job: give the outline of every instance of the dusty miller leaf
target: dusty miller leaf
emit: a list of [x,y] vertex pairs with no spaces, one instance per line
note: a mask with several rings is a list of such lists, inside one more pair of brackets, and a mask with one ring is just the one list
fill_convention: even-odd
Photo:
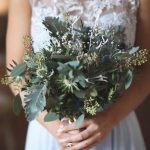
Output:
[[28,89],[30,90],[28,95],[26,95],[24,100],[25,102],[25,109],[27,120],[30,121],[34,119],[35,119],[35,118],[38,114],[38,113],[43,111],[45,106],[46,106],[46,97],[45,99],[46,86],[44,85],[40,85],[36,86],[32,89]]

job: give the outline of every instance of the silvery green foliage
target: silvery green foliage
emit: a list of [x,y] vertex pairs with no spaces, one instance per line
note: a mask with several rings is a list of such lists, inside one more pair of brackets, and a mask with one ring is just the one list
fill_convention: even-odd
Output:
[[[82,123],[85,117],[95,114],[100,107],[104,109],[106,105],[112,104],[123,91],[128,89],[132,83],[135,65],[139,61],[145,64],[145,57],[142,61],[139,52],[139,47],[129,47],[124,43],[125,39],[124,28],[119,26],[112,27],[104,31],[99,27],[88,27],[83,24],[82,20],[78,19],[73,26],[69,20],[65,21],[60,21],[59,18],[46,17],[43,23],[50,35],[50,41],[46,48],[41,49],[38,53],[35,53],[32,48],[31,51],[27,51],[22,64],[18,64],[14,61],[12,66],[8,70],[10,71],[11,83],[15,83],[24,82],[22,89],[26,94],[24,101],[25,105],[25,112],[28,120],[31,121],[42,111],[47,109],[48,113],[45,117],[45,121],[51,121],[65,117],[69,118],[72,121],[76,121],[76,126],[79,127]],[[142,50],[142,56],[146,56],[147,52]],[[15,99],[19,99],[17,95]]]
[[26,96],[25,94],[25,100],[24,98],[25,105],[24,109],[25,109],[26,116],[28,121],[30,121],[34,119],[35,119],[35,118],[39,113],[43,111],[45,106],[46,106],[46,99],[45,95],[46,91],[46,86],[44,85],[34,85],[36,86],[29,87],[27,88],[27,92],[28,92]]

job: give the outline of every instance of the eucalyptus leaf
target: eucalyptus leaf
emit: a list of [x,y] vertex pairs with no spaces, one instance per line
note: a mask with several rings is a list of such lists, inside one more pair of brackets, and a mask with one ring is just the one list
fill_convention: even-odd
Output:
[[78,19],[75,24],[75,26],[79,28],[80,29],[84,28],[83,27],[83,23],[82,19]]
[[127,74],[126,72],[125,83],[125,89],[127,90],[130,86],[132,82],[133,78],[133,74],[131,70],[128,70]]
[[113,82],[114,80],[115,82],[115,73],[112,73],[112,78],[111,76]]
[[83,88],[87,87],[87,84],[86,79],[83,75],[79,75],[77,78],[77,79],[79,83]]
[[39,83],[41,80],[41,78],[39,77],[35,77],[37,78],[31,78],[29,81],[30,83],[35,84]]
[[79,116],[75,123],[76,128],[80,128],[82,124],[84,121],[85,115],[83,114]]
[[139,47],[133,47],[129,52],[130,55],[133,54],[139,50]]
[[127,58],[125,57],[129,57],[129,54],[126,52],[119,52],[115,54],[114,53],[113,57],[118,60],[121,60]]
[[20,76],[26,71],[26,67],[27,67],[25,63],[21,64],[19,64],[15,66],[11,72],[11,76],[14,77]]
[[64,74],[64,75],[68,75],[68,73],[70,70],[71,69],[68,65],[58,62],[58,67],[57,68],[58,72]]
[[72,69],[70,72],[69,70],[69,74],[68,74],[70,79],[73,79],[74,78]]
[[70,61],[66,63],[64,63],[74,68],[75,69],[79,66],[80,62],[78,61]]
[[77,97],[82,99],[85,98],[86,93],[84,91],[80,90],[81,91],[74,91],[73,94]]
[[91,96],[94,97],[98,96],[97,90],[94,88],[93,88],[90,93]]
[[50,111],[50,113],[49,111],[45,117],[44,118],[45,123],[46,122],[53,121],[59,119],[59,116],[55,113]]
[[14,97],[13,106],[13,112],[17,115],[19,115],[22,109],[22,104],[20,94],[18,94]]

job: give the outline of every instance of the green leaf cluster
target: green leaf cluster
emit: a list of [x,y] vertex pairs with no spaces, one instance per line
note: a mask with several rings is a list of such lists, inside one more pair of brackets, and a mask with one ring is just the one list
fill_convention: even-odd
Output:
[[[133,80],[135,67],[138,63],[140,65],[145,63],[146,61],[147,50],[140,51],[139,47],[130,46],[125,43],[126,37],[124,28],[120,26],[110,27],[106,30],[104,30],[97,26],[91,27],[85,25],[80,18],[72,25],[72,20],[62,21],[58,18],[52,17],[47,17],[43,20],[43,24],[46,28],[47,32],[49,32],[49,41],[47,47],[43,47],[39,52],[35,53],[32,48],[32,44],[31,39],[28,47],[26,48],[31,51],[27,51],[23,59],[23,63],[19,64],[13,61],[10,68],[8,68],[10,75],[2,80],[5,84],[15,84],[19,91],[24,91],[27,93],[24,100],[25,106],[25,111],[27,118],[30,121],[36,118],[37,115],[44,110],[48,112],[44,120],[47,121],[51,121],[65,117],[69,118],[71,121],[75,121],[76,127],[80,127],[86,117],[96,114],[97,110],[101,107],[105,110],[105,106],[112,104],[116,99],[120,95],[131,86]],[[18,93],[14,100],[14,111],[17,115],[21,110],[21,99]],[[10,81],[5,81],[10,78]]]

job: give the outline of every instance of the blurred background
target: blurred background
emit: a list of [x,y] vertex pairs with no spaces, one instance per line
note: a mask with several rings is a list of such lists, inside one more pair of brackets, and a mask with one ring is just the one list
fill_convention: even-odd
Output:
[[[25,139],[26,137],[27,123],[25,120],[23,112],[19,117],[15,116],[12,111],[12,95],[10,91],[7,87],[0,85],[0,150],[24,150]],[[5,41],[7,24],[7,20],[8,8],[9,0],[0,0],[0,79],[5,73]],[[140,124],[144,137],[147,148],[147,150],[150,150],[150,116],[149,118],[150,112],[150,96],[136,111]]]
[[[0,84],[0,150],[24,150],[24,147],[26,135],[27,123],[25,120],[23,112],[19,117],[17,117],[15,116],[12,111],[12,103],[13,101],[12,94],[8,88]],[[5,73],[5,40],[7,24],[7,17],[9,0],[0,0],[0,79]]]

